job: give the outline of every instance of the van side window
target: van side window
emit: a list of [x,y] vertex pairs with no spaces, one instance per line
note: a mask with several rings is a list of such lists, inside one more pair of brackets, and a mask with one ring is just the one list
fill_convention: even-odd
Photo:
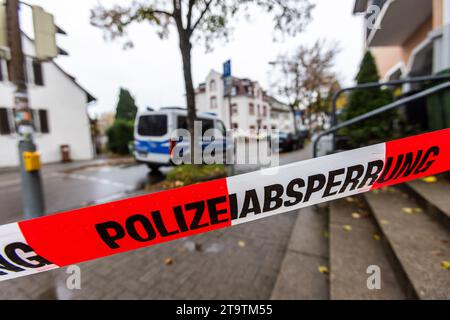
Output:
[[202,118],[198,119],[202,122],[202,135],[204,135],[206,131],[210,129],[214,129],[214,121],[210,119],[200,119]]
[[222,133],[225,138],[226,135],[226,130],[225,126],[223,122],[219,120],[217,120],[217,129]]
[[188,129],[187,124],[187,117],[185,116],[178,116],[177,119],[177,129],[186,129],[186,130]]
[[[202,123],[202,135],[209,129],[214,129],[214,120],[210,119],[199,118],[197,121],[201,121]],[[184,129],[188,130],[187,123],[187,117],[185,116],[178,116],[177,119],[177,129]]]

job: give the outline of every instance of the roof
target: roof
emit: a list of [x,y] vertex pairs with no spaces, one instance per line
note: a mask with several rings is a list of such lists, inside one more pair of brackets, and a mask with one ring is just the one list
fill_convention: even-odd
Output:
[[50,61],[65,75],[79,88],[83,91],[85,92],[87,98],[87,102],[90,103],[97,100],[97,98],[95,97],[77,82],[73,76],[69,74],[60,66],[53,60]]

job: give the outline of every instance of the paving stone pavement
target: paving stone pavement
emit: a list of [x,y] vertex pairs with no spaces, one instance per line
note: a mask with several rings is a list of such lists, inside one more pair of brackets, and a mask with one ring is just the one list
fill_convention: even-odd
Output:
[[[195,236],[79,264],[81,271],[81,289],[68,290],[66,284],[69,275],[64,268],[12,280],[0,282],[0,299],[266,299],[270,298],[286,249],[297,214],[293,212]],[[165,264],[167,258],[172,259],[172,264]]]

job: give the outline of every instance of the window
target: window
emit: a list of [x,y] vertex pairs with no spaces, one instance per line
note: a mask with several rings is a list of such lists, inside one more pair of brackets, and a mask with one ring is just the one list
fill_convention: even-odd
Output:
[[254,105],[255,104],[251,103],[249,105],[249,113],[250,115],[254,115],[255,114],[255,110]]
[[232,128],[234,129],[238,129],[238,123],[232,123]]
[[32,62],[32,66],[33,74],[34,84],[39,86],[43,86],[44,84],[42,71],[42,67],[40,62],[36,60],[33,60]]
[[210,91],[216,91],[216,82],[215,80],[211,80],[209,84],[209,87]]
[[260,105],[257,105],[257,112],[258,116],[262,116],[261,115]]
[[9,120],[9,116],[8,109],[4,108],[0,108],[0,134],[3,135],[7,135],[11,133],[11,128]]
[[267,115],[267,107],[265,106],[263,106],[263,117],[266,117]]
[[164,136],[167,132],[167,115],[144,115],[139,118],[137,131],[139,135],[146,136]]
[[210,98],[210,109],[217,109],[217,98],[214,96]]
[[9,77],[8,76],[8,62],[6,60],[2,59],[0,59],[0,82],[3,81],[8,81]]
[[[38,112],[38,117],[34,117],[34,121],[36,130],[40,129],[39,130],[39,132],[44,133],[49,133],[49,129],[48,114],[47,110],[41,109],[39,109]],[[39,125],[37,129],[36,127],[37,118],[39,119]]]
[[236,104],[232,104],[231,107],[231,111],[232,115],[238,115],[238,105]]
[[[17,111],[14,109],[0,108],[0,135],[6,135],[14,133],[16,130],[15,119]],[[34,131],[38,133],[42,133],[46,134],[50,132],[49,127],[48,115],[48,111],[44,109],[31,109],[30,116]]]
[[37,86],[43,86],[44,84],[44,80],[42,66],[41,62],[31,57],[25,57],[25,78],[27,82],[27,83],[36,85]]

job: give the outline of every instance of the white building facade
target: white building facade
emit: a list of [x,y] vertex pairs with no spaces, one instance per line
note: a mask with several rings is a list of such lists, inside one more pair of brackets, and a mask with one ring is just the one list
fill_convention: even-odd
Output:
[[196,106],[198,112],[208,112],[217,114],[222,120],[227,128],[256,133],[260,130],[265,130],[276,129],[286,132],[294,132],[294,124],[293,116],[288,106],[267,95],[258,82],[247,79],[233,77],[232,82],[231,96],[226,96],[224,91],[225,87],[221,73],[212,70],[208,75],[204,83],[201,83],[196,90]]
[[[40,62],[34,59],[35,53],[33,41],[23,34],[22,39],[24,55],[26,56],[26,76],[28,84],[29,105],[33,111],[33,122],[36,132],[34,138],[41,156],[42,163],[57,162],[61,160],[60,145],[66,145],[70,146],[70,155],[73,160],[85,160],[94,158],[94,153],[89,120],[87,112],[87,105],[96,100],[72,78],[53,61]],[[17,166],[19,162],[17,147],[18,142],[14,118],[14,96],[15,86],[9,81],[7,60],[0,60],[0,167],[8,167]]]

